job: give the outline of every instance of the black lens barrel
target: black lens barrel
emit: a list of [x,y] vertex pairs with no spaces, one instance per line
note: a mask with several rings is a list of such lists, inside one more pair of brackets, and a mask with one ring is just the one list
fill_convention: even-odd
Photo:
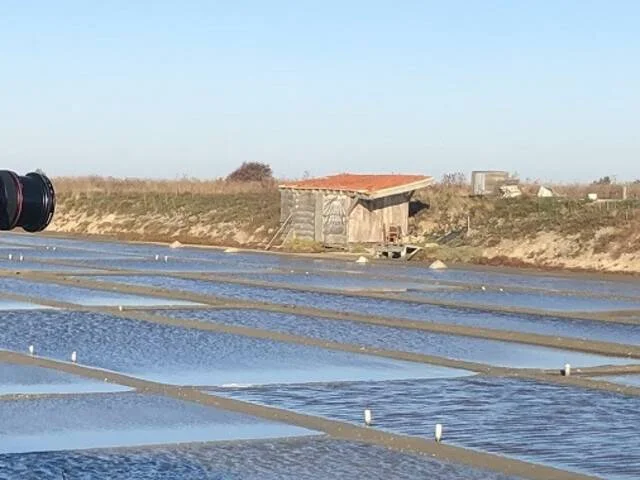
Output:
[[21,176],[10,170],[0,170],[0,230],[11,230],[20,227],[29,232],[38,232],[44,230],[51,222],[55,209],[56,198],[54,189],[50,180],[43,173],[33,172]]

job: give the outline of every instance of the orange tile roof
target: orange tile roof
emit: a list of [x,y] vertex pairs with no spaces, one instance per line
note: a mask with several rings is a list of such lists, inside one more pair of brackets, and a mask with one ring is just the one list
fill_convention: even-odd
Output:
[[279,188],[336,190],[343,191],[356,192],[366,194],[372,194],[383,190],[400,187],[432,179],[432,177],[421,175],[388,175],[346,174],[336,175],[299,181],[281,185]]

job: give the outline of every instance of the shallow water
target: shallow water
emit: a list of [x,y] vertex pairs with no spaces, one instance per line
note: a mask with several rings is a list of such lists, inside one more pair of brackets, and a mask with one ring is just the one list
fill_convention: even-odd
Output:
[[130,391],[130,388],[105,382],[96,381],[46,368],[0,362],[0,395],[31,394],[64,394],[87,393],[116,392]]
[[637,359],[604,356],[516,343],[488,340],[462,336],[450,335],[407,329],[379,326],[357,322],[321,319],[322,318],[254,310],[231,309],[227,310],[213,309],[209,310],[164,310],[154,312],[160,315],[169,317],[251,327],[344,343],[447,357],[452,359],[483,363],[498,366],[517,368],[540,368],[547,369],[560,368],[566,363],[583,367],[609,364],[614,365],[638,363]]
[[456,282],[462,285],[470,285],[504,287],[513,286],[559,292],[585,292],[601,295],[640,297],[640,285],[636,282],[592,279],[578,276],[566,276],[554,275],[552,271],[544,275],[491,270],[453,268],[442,270],[430,270],[426,264],[414,263],[404,263],[390,261],[363,265],[343,263],[338,268],[342,270],[346,268],[369,275],[391,275],[396,277],[415,280]]
[[0,311],[15,310],[33,310],[48,309],[53,308],[47,306],[41,305],[34,303],[15,301],[7,299],[0,297]]
[[637,429],[640,424],[640,398],[520,380],[478,377],[468,377],[459,379],[397,381],[393,382],[273,386],[239,389],[215,389],[217,394],[292,410],[309,413],[362,425],[363,408],[371,408],[375,428],[432,439],[435,423],[443,424],[443,442],[612,479],[640,479],[640,452]]
[[13,262],[17,262],[21,254],[24,261],[57,260],[96,260],[100,259],[105,260],[122,260],[139,258],[143,257],[116,251],[110,252],[101,251],[97,245],[93,249],[59,248],[53,249],[40,246],[32,247],[6,246],[0,248],[0,259],[4,260],[8,260],[8,255],[12,255]]
[[449,289],[453,287],[421,284],[413,282],[392,280],[376,277],[368,277],[360,275],[329,275],[325,273],[321,273],[310,271],[302,274],[296,273],[264,273],[235,275],[235,277],[242,278],[250,280],[293,285],[298,286],[321,288],[326,288],[338,290],[401,290],[422,288],[439,289]]
[[31,260],[18,261],[14,260],[10,261],[6,259],[0,259],[0,270],[13,272],[22,271],[64,272],[65,273],[94,273],[98,274],[102,272],[94,268],[90,268],[80,265],[76,266],[64,265],[57,265]]
[[599,380],[603,380],[623,385],[628,386],[640,387],[640,374],[632,374],[628,375],[610,376],[597,377],[594,379]]
[[469,270],[455,268],[443,270],[430,270],[426,264],[399,262],[392,261],[360,265],[350,262],[327,258],[310,259],[310,258],[265,254],[257,252],[241,252],[227,255],[220,249],[196,248],[188,247],[172,249],[162,245],[140,244],[109,241],[94,242],[85,240],[20,234],[5,231],[0,244],[9,247],[16,244],[26,247],[36,247],[55,246],[68,249],[81,249],[100,252],[104,254],[153,256],[157,254],[219,262],[240,266],[240,265],[263,268],[271,267],[306,271],[336,269],[343,271],[352,271],[360,275],[392,275],[398,277],[405,277],[406,282],[416,278],[423,281],[442,281],[491,286],[516,286],[528,288],[537,288],[561,292],[572,291],[584,291],[604,295],[626,295],[640,298],[640,284],[633,282],[598,280],[583,278],[555,276],[551,273],[543,276],[493,271]]
[[[85,260],[77,262],[88,267],[99,268],[105,268],[154,272],[196,272],[205,273],[209,272],[228,273],[238,273],[242,272],[251,273],[258,273],[267,271],[266,267],[260,268],[256,266],[235,264],[223,262],[205,262],[194,259],[182,259],[173,255],[172,252],[164,252],[157,261],[153,255],[146,259],[141,260],[136,258],[111,260],[106,259],[102,260]],[[167,260],[163,259],[166,254],[168,256]]]
[[581,320],[564,319],[534,315],[519,315],[455,308],[443,307],[403,301],[364,298],[360,297],[295,291],[289,289],[254,287],[221,282],[215,282],[151,276],[98,276],[93,278],[103,281],[164,288],[217,296],[225,298],[318,308],[328,310],[361,314],[367,314],[412,320],[516,331],[546,335],[640,345],[640,324],[633,325]]
[[0,455],[0,478],[18,478],[26,480],[61,480],[63,470],[69,479],[120,480],[283,480],[313,479],[322,480],[376,478],[394,480],[425,478],[433,480],[515,480],[515,478],[465,466],[442,462],[429,457],[399,453],[371,445],[320,438],[303,438],[186,445],[128,449]]
[[439,289],[441,290],[424,292],[416,290],[410,291],[401,295],[453,302],[457,302],[473,304],[537,309],[550,311],[577,312],[609,311],[616,310],[640,310],[640,301],[626,301],[595,297],[554,294],[547,292],[514,292],[494,290],[467,290]]
[[554,276],[553,274],[545,275],[532,275],[513,273],[503,273],[492,271],[462,270],[452,269],[441,271],[424,273],[423,269],[411,270],[412,275],[417,271],[430,278],[457,281],[464,283],[470,283],[478,285],[487,285],[516,286],[528,288],[537,288],[559,292],[576,291],[582,291],[595,294],[616,296],[621,295],[636,297],[640,298],[640,285],[636,282],[597,280],[583,278]]
[[400,296],[410,296],[427,299],[483,305],[530,308],[554,311],[602,311],[632,309],[640,309],[640,297],[637,301],[563,294],[537,291],[521,292],[511,292],[507,289],[502,291],[497,288],[482,291],[479,286],[475,289],[455,287],[434,283],[422,283],[359,275],[332,275],[325,273],[306,272],[306,274],[292,273],[264,273],[238,276],[247,279],[264,281],[273,283],[341,290],[387,290]]
[[192,442],[283,437],[317,434],[311,430],[261,419],[247,415],[229,412],[215,408],[158,396],[129,393],[78,395],[20,400],[7,400],[0,402],[0,416],[3,420],[0,430],[0,453],[20,453],[44,451],[101,448]]
[[[640,405],[635,397],[507,379],[489,379],[463,371],[257,339],[126,320],[106,315],[55,310],[21,310],[32,307],[0,302],[0,346],[25,353],[29,344],[35,344],[37,354],[68,361],[71,351],[78,351],[79,363],[172,383],[216,386],[219,393],[360,423],[364,404],[373,407],[375,427],[431,438],[435,422],[443,423],[447,442],[615,479],[640,478],[640,450],[637,445]],[[567,310],[603,310],[636,306],[636,302],[616,300],[625,295],[640,298],[640,284],[459,270],[434,271],[407,263],[357,265],[328,259],[297,258],[256,253],[227,254],[214,250],[59,239],[44,236],[7,234],[0,237],[0,269],[77,270],[37,261],[47,259],[65,259],[85,270],[93,266],[139,269],[151,272],[188,271],[230,273],[251,278],[338,289],[409,288],[408,293],[453,301]],[[68,478],[261,478],[502,478],[487,473],[378,449],[317,437],[222,444],[0,455],[0,478],[59,478],[64,467]],[[17,451],[112,446],[285,435],[289,427],[256,420],[226,421],[227,413],[202,407],[128,392],[69,396],[0,402],[0,450],[8,445]],[[141,276],[119,279],[103,276],[102,281],[118,280],[225,297],[358,313],[640,345],[640,326],[567,320],[546,316],[497,314],[393,300],[381,300],[235,285]],[[559,367],[567,362],[577,366],[619,362],[615,359],[514,344],[370,325],[254,311],[161,311],[163,314],[292,333],[322,339],[445,356],[506,366]],[[180,305],[184,302],[0,278],[0,291],[83,304],[153,306]],[[0,365],[0,393],[54,393],[112,388],[43,369]],[[544,289],[555,293],[497,291],[498,286]],[[602,378],[625,384],[637,384],[639,375]],[[466,291],[437,285],[440,281],[479,286]],[[8,261],[8,253],[24,252],[25,262]],[[338,269],[347,275],[327,275],[329,269]],[[581,290],[586,296],[561,294]]]
[[268,340],[118,318],[109,315],[87,312],[52,311],[48,312],[10,312],[0,317],[0,348],[24,352],[32,343],[41,356],[68,361],[72,351],[77,351],[77,363],[113,370],[159,382],[188,385],[261,384],[348,380],[376,380],[406,378],[452,377],[471,374],[465,371],[411,362],[404,362],[366,355],[355,354]]
[[149,297],[97,290],[51,283],[29,281],[12,278],[0,278],[0,292],[4,292],[55,301],[72,303],[87,306],[165,306],[176,305],[193,306],[198,304],[192,302],[154,297]]

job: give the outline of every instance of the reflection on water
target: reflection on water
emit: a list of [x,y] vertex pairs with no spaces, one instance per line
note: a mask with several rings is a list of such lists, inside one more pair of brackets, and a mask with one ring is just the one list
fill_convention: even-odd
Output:
[[111,241],[91,241],[67,238],[57,238],[35,235],[28,235],[4,232],[0,243],[8,247],[16,243],[25,247],[49,247],[56,246],[60,249],[76,249],[88,251],[87,256],[96,254],[107,255],[124,255],[152,257],[156,254],[172,256],[178,258],[224,263],[238,270],[270,267],[282,269],[295,269],[300,271],[319,272],[329,269],[336,269],[342,272],[350,271],[356,276],[392,275],[403,281],[413,282],[417,279],[424,281],[442,281],[491,286],[514,286],[559,291],[583,291],[606,295],[624,295],[640,297],[640,286],[635,282],[621,282],[605,280],[595,280],[576,277],[564,277],[551,274],[547,275],[532,275],[491,271],[458,269],[436,270],[429,269],[427,264],[388,261],[363,265],[327,258],[312,259],[300,257],[264,254],[257,252],[240,252],[232,255],[226,254],[218,249],[185,247],[178,249],[171,249],[163,245],[126,243]]
[[639,363],[636,359],[603,356],[537,346],[467,337],[372,325],[358,322],[330,320],[320,318],[254,310],[184,310],[158,311],[160,315],[178,318],[245,326],[258,328],[304,336],[338,342],[395,350],[413,352],[493,365],[516,368],[538,368],[551,369],[560,368],[567,363],[578,366],[591,366],[609,364],[622,364]]
[[0,432],[0,453],[21,453],[43,451],[84,449],[176,443],[283,437],[317,434],[310,430],[187,402],[162,397],[129,393],[39,398],[27,400],[7,400],[0,402],[0,417],[3,423]]
[[126,319],[90,312],[44,311],[35,313],[27,312],[10,312],[0,317],[0,348],[25,352],[28,345],[34,344],[39,355],[68,361],[72,351],[77,351],[78,363],[122,372],[160,382],[193,385],[296,383],[306,381],[375,380],[411,378],[448,377],[471,374],[468,372],[411,362],[403,362],[372,356],[355,354],[262,339],[212,332]]
[[[638,446],[639,398],[526,381],[486,378],[461,371],[264,340],[121,319],[106,315],[55,310],[0,300],[0,347],[23,352],[33,343],[37,354],[67,361],[71,351],[78,351],[78,362],[166,382],[212,386],[220,394],[361,424],[363,407],[373,408],[375,427],[430,438],[435,423],[443,423],[446,442],[613,479],[640,479],[640,450]],[[0,478],[28,479],[93,478],[101,479],[362,478],[496,479],[505,477],[370,446],[332,441],[307,430],[159,397],[128,392],[0,401],[0,452],[44,452],[0,454]],[[0,240],[0,268],[70,271],[75,267],[45,264],[37,259],[72,260],[83,267],[113,267],[157,271],[228,272],[265,280],[341,289],[408,287],[411,295],[425,295],[450,301],[567,310],[595,310],[636,307],[636,302],[621,302],[614,297],[640,295],[639,284],[459,270],[434,271],[404,263],[358,265],[339,262],[245,253],[229,255],[222,251],[62,239],[6,233]],[[373,299],[159,277],[100,277],[100,279],[202,293],[229,298],[453,324],[640,345],[640,325],[622,325],[523,315],[498,314],[400,301]],[[425,332],[254,311],[163,311],[163,315],[250,326],[327,340],[437,355],[498,365],[558,368],[566,362],[576,366],[630,363],[626,360]],[[0,278],[0,291],[87,305],[189,305],[179,301]],[[0,364],[0,393],[92,392],[120,388],[32,367]],[[493,285],[585,292],[584,297],[528,292],[499,292]],[[139,445],[262,438],[276,439],[235,443],[138,448]],[[439,280],[488,286],[487,290],[440,288]],[[640,385],[640,375],[603,378],[626,385]],[[92,451],[54,451],[50,450],[119,447],[130,448]],[[24,262],[7,259],[9,253],[24,252]],[[326,275],[329,268],[352,272],[343,276]],[[589,298],[589,294],[608,295],[612,298]]]
[[129,391],[129,388],[105,382],[100,382],[53,370],[40,367],[11,364],[0,361],[0,395],[29,394],[48,394],[55,393],[62,394],[85,393],[116,392]]
[[490,378],[476,376],[458,379],[414,380],[393,382],[273,386],[238,389],[215,389],[217,394],[361,424],[363,407],[372,408],[375,427],[400,433],[432,438],[435,423],[443,423],[445,442],[613,479],[640,479],[640,452],[637,429],[640,424],[640,398],[522,380]]
[[170,252],[164,252],[157,261],[154,255],[145,260],[131,259],[119,259],[114,261],[104,260],[84,260],[79,263],[96,268],[111,268],[155,272],[196,272],[237,273],[242,272],[249,273],[262,271],[255,267],[235,265],[223,262],[204,262],[195,260],[183,259],[171,256],[165,261],[164,256],[173,254]]
[[504,314],[457,308],[444,307],[394,300],[376,299],[330,294],[296,291],[288,289],[255,287],[219,282],[213,282],[160,277],[130,276],[118,276],[116,277],[96,277],[101,280],[179,290],[234,299],[292,305],[359,314],[366,314],[421,321],[442,323],[502,330],[518,331],[538,334],[607,341],[640,345],[640,325],[629,325],[592,321],[572,320],[538,316]]
[[197,304],[191,302],[153,297],[148,297],[110,292],[50,283],[43,283],[11,278],[0,278],[0,292],[6,292],[14,294],[36,297],[54,301],[74,303],[79,305],[92,306],[100,305],[105,306],[114,306],[118,305],[129,306],[161,306],[176,305],[193,306]]
[[551,311],[584,312],[621,310],[640,309],[640,301],[628,301],[605,298],[556,294],[548,292],[516,292],[493,290],[466,290],[458,291],[451,289],[447,290],[442,289],[438,291],[433,291],[424,292],[413,290],[404,295],[434,299],[442,301],[497,306],[516,307],[536,309]]
[[86,268],[81,266],[61,265],[57,265],[40,262],[36,260],[25,260],[21,262],[15,261],[7,261],[9,260],[0,258],[0,270],[4,270],[12,272],[19,271],[39,271],[54,272],[77,273],[95,273],[99,274],[100,270],[92,268]]
[[[283,274],[281,273],[267,273],[253,274],[249,275],[245,274],[235,276],[251,280],[293,285],[297,286],[314,287],[342,290],[400,290],[422,288],[429,288],[429,285],[413,282],[364,276],[360,275],[334,275],[318,272],[310,271],[302,274],[294,273]],[[450,287],[433,285],[430,289],[449,289]]]
[[405,454],[370,445],[317,438],[271,440],[131,449],[39,453],[15,455],[0,455],[0,478],[28,480],[60,480],[64,471],[68,479],[117,480],[292,480],[304,479],[325,480],[354,480],[367,479],[412,480],[418,478],[434,480],[517,480],[513,477],[440,461],[429,457]]
[[623,385],[636,387],[640,387],[640,374],[633,374],[629,375],[607,376],[594,378],[597,380],[603,380]]
[[53,307],[44,306],[34,303],[15,301],[0,298],[0,311],[15,310],[28,310],[49,309]]

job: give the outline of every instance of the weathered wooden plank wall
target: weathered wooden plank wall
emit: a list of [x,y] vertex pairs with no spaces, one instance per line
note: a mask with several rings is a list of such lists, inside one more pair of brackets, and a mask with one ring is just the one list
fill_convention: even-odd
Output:
[[293,207],[292,226],[294,233],[296,239],[315,241],[315,200],[316,196],[314,192],[310,191],[293,191],[294,206]]
[[399,194],[370,201],[359,200],[352,209],[354,200],[344,193],[327,191],[281,190],[281,222],[285,221],[292,213],[291,228],[293,238],[318,242],[331,246],[345,246],[349,243],[376,243],[384,241],[384,229],[392,225],[401,227],[402,233],[406,234],[408,229],[409,201],[407,194]]
[[409,201],[406,194],[400,194],[369,201],[360,201],[353,210],[349,217],[349,229],[348,242],[353,243],[372,243],[384,241],[384,227],[388,229],[390,225],[400,226],[404,235],[408,229]]
[[317,239],[327,245],[334,246],[346,246],[347,242],[348,228],[348,210],[350,202],[350,197],[345,194],[325,192],[321,199],[322,211],[322,239]]

